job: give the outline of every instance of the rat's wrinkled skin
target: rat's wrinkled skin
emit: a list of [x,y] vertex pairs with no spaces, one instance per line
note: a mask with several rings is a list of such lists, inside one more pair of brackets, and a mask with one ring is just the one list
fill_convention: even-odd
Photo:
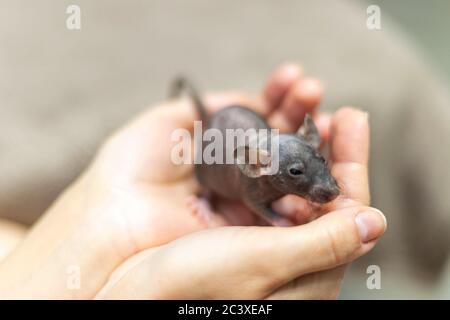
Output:
[[[318,151],[320,143],[320,136],[311,116],[307,114],[301,127],[296,134],[282,134],[270,137],[266,149],[246,145],[244,152],[248,160],[250,153],[256,154],[258,159],[265,157],[268,162],[259,161],[255,164],[239,164],[235,153],[235,164],[207,164],[203,163],[195,165],[196,176],[203,187],[207,190],[228,199],[243,201],[248,208],[252,210],[273,225],[286,225],[286,221],[271,208],[271,203],[288,194],[295,194],[315,203],[326,203],[331,201],[339,195],[339,188],[328,167],[324,158]],[[271,129],[265,120],[255,112],[243,106],[229,106],[209,116],[193,86],[185,78],[179,78],[174,83],[172,96],[178,96],[182,89],[186,89],[193,100],[199,113],[205,130],[212,128],[218,129],[222,133],[223,141],[223,156],[226,152],[226,129],[267,129]],[[278,171],[273,174],[267,174],[271,159],[269,151],[271,144],[276,144],[278,148]],[[208,143],[203,143],[202,155]]]

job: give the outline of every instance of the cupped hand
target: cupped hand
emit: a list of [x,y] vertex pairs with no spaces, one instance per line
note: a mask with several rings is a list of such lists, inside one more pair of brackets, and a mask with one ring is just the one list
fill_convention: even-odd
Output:
[[333,174],[340,183],[342,194],[335,201],[319,209],[297,197],[288,197],[279,201],[278,207],[287,211],[305,211],[302,216],[327,213],[311,223],[289,228],[268,227],[235,227],[215,228],[191,234],[165,245],[145,250],[131,258],[119,267],[96,298],[145,298],[190,299],[238,298],[257,299],[264,298],[315,299],[334,298],[338,295],[346,264],[369,251],[386,229],[386,220],[378,210],[368,207],[369,195],[367,172],[369,133],[366,113],[350,108],[342,108],[331,119],[331,144],[330,157]]
[[[32,297],[85,298],[94,297],[105,284],[116,269],[125,270],[122,265],[128,265],[127,259],[134,259],[136,253],[145,257],[149,250],[163,252],[168,248],[178,246],[183,241],[166,244],[183,235],[206,228],[234,224],[246,225],[258,223],[240,204],[224,202],[220,209],[223,215],[214,215],[212,221],[206,221],[193,214],[185,201],[199,190],[191,165],[175,166],[169,157],[174,143],[170,138],[173,130],[180,128],[192,129],[192,125],[197,116],[192,104],[185,100],[176,100],[151,108],[111,137],[103,146],[92,164],[80,178],[62,195],[33,228],[22,243],[0,267],[0,287],[11,296]],[[300,69],[294,65],[285,65],[276,70],[270,78],[261,96],[252,97],[238,93],[215,94],[205,97],[207,106],[213,111],[230,104],[248,105],[266,116],[270,124],[285,131],[293,131],[299,126],[306,112],[313,112],[321,97],[321,86],[316,80],[302,76]],[[330,116],[317,116],[316,120],[324,139],[331,135],[333,144],[332,152],[333,172],[344,191],[343,195],[327,207],[325,212],[348,207],[356,209],[368,203],[367,174],[366,170],[368,135],[367,119],[363,113],[349,109],[344,109],[335,115],[330,126]],[[278,210],[298,222],[310,221],[316,212],[325,213],[297,198],[288,197],[276,203]],[[75,290],[68,288],[67,281],[74,266],[80,271],[81,287]],[[213,238],[222,237],[212,233]]]

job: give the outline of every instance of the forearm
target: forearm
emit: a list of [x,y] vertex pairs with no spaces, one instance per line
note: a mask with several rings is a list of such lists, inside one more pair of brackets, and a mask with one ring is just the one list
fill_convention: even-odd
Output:
[[[107,276],[121,260],[107,237],[102,237],[98,230],[102,223],[102,215],[94,212],[101,210],[108,212],[107,206],[98,205],[93,207],[87,204],[85,183],[80,179],[65,191],[29,231],[20,243],[0,265],[0,292],[8,297],[19,298],[66,298],[89,297],[93,296],[106,280]],[[71,288],[70,279],[77,274],[80,278],[81,284],[80,288]],[[104,268],[108,268],[106,272],[101,272]],[[90,275],[89,280],[85,275]],[[46,290],[42,290],[45,286]]]
[[24,225],[8,220],[4,219],[0,219],[0,262],[10,253],[11,253],[22,240],[24,238],[28,228]]

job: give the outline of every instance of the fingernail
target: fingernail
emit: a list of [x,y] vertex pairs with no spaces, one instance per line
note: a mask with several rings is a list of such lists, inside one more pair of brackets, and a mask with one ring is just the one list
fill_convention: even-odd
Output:
[[385,230],[387,225],[385,216],[379,211],[375,209],[370,210],[359,213],[356,217],[355,220],[360,236],[362,242],[365,243],[369,242],[379,237],[383,234]]

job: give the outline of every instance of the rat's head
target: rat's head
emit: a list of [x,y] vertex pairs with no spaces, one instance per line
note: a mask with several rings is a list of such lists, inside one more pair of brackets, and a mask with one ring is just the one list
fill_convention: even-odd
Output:
[[309,143],[296,135],[280,135],[279,158],[279,169],[277,173],[267,177],[276,188],[284,193],[292,193],[303,197],[311,201],[319,203],[326,203],[336,198],[339,194],[339,189],[335,179],[331,174],[327,164],[323,156]]
[[[317,203],[326,203],[331,201],[339,195],[339,188],[334,178],[331,174],[327,164],[323,156],[317,151],[320,144],[320,137],[318,131],[309,115],[307,115],[303,125],[296,134],[282,134],[271,140],[272,144],[276,144],[278,151],[277,158],[264,150],[257,150],[258,156],[264,159],[264,163],[269,163],[274,161],[278,161],[278,171],[270,171],[267,165],[259,164],[250,166],[246,165],[240,167],[244,174],[253,178],[256,178],[264,175],[268,181],[278,190],[286,194],[295,194]],[[271,157],[268,162],[267,157]]]

